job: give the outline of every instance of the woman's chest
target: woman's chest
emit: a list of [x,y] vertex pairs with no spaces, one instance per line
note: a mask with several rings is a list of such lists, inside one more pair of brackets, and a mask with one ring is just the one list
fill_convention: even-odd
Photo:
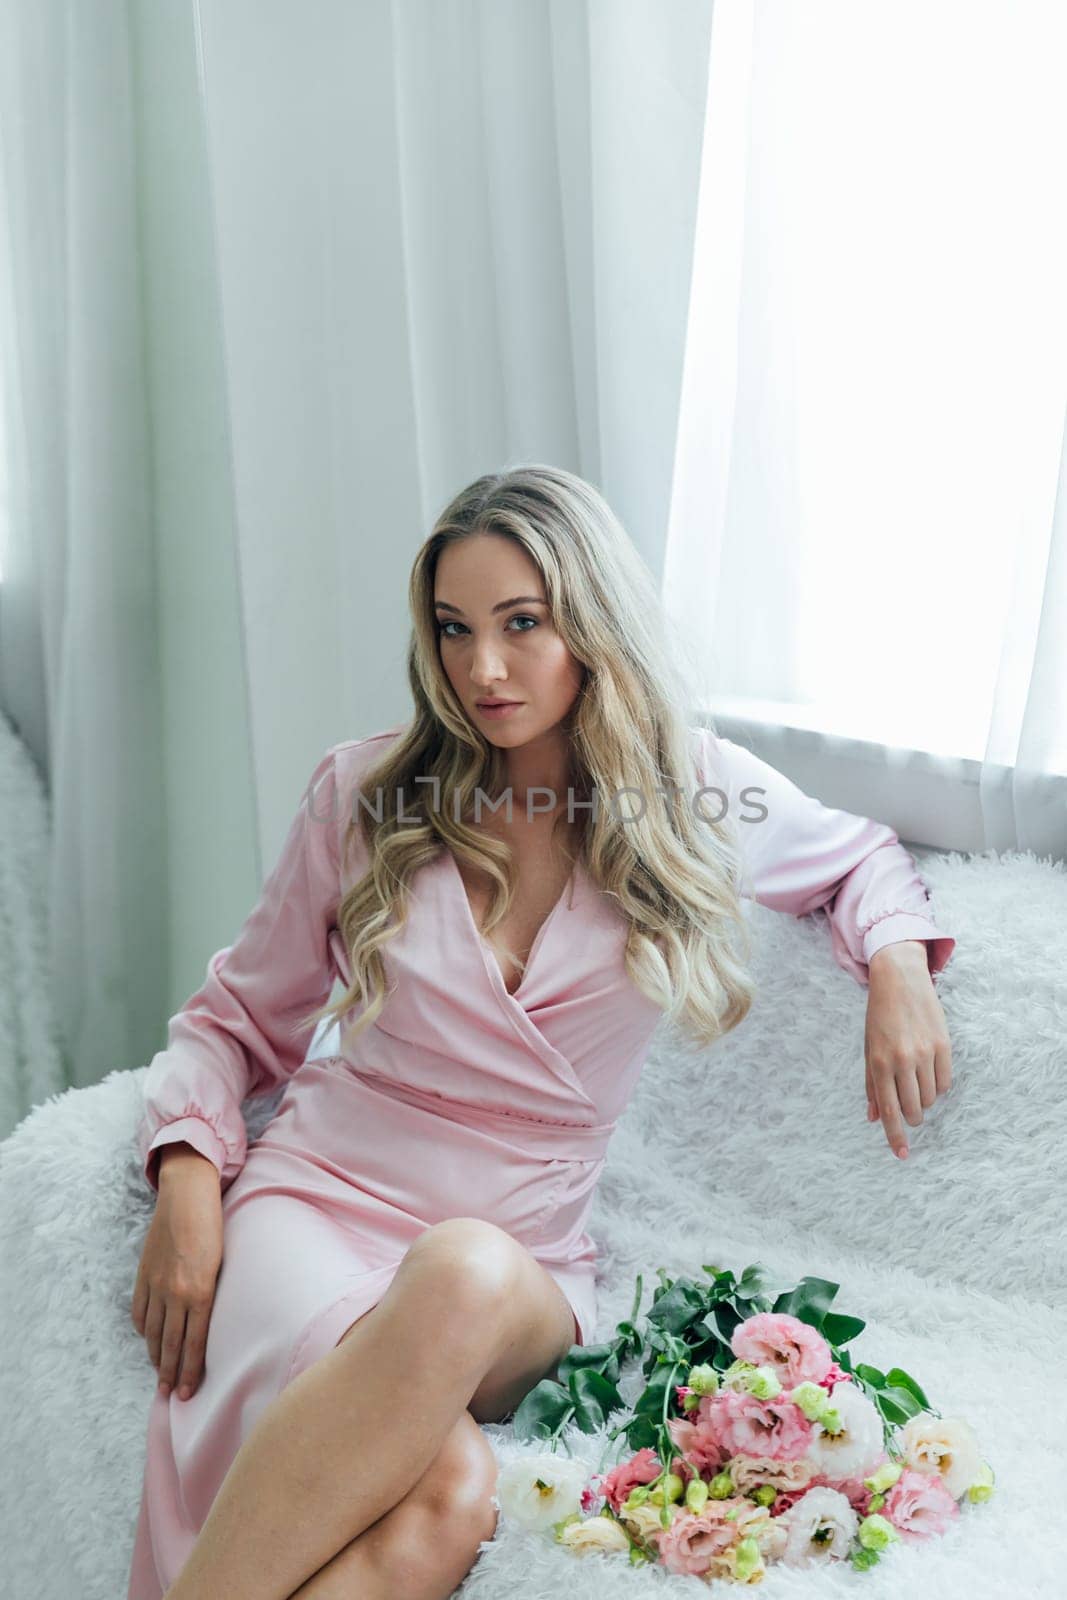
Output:
[[508,992],[514,994],[521,981],[540,931],[563,897],[572,877],[575,845],[558,831],[554,837],[544,829],[526,828],[505,836],[495,832],[493,837],[506,839],[515,864],[516,880],[512,902],[503,918],[486,933],[485,926],[492,902],[493,880],[485,873],[455,859],[455,865],[467,898],[475,925],[494,953]]

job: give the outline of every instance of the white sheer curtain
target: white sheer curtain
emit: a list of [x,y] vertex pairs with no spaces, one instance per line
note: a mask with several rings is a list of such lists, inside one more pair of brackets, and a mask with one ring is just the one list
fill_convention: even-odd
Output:
[[[406,579],[414,550],[442,503],[472,477],[518,460],[554,460],[599,483],[658,573],[667,527],[706,92],[712,0],[321,0],[311,9],[283,0],[0,0],[0,149],[7,178],[6,238],[14,295],[1,335],[12,434],[15,493],[4,568],[15,608],[40,621],[49,726],[43,756],[54,804],[57,997],[76,1083],[145,1061],[161,1042],[166,1018],[201,981],[208,955],[234,935],[278,849],[308,773],[327,744],[387,727],[405,713]],[[38,670],[29,646],[5,659],[4,702],[31,703],[14,676]]]
[[940,0],[857,6],[846,0],[738,0],[715,11],[689,327],[664,583],[665,599],[696,659],[707,702],[725,731],[736,728],[799,779],[833,771],[834,802],[887,818],[918,842],[1067,856],[1067,497],[1064,432],[1067,391],[1067,221],[1059,200],[1067,157],[1067,104],[1062,91],[1067,12],[1032,0],[1009,6]]
[[[0,242],[0,334],[9,494],[2,547],[4,706],[51,783],[50,938],[57,1013],[71,1082],[90,1082],[109,1066],[135,1065],[158,1025],[166,1001],[165,832],[159,733],[161,714],[150,465],[133,180],[132,112],[125,5],[118,0],[86,6],[4,0],[0,13],[0,150],[4,171]],[[39,1077],[32,1059],[18,1088],[29,1102],[56,1087],[42,1050]]]

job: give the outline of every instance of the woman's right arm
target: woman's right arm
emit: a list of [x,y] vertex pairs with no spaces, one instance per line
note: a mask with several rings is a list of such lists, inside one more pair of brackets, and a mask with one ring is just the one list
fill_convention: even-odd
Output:
[[203,1373],[207,1335],[223,1247],[222,1193],[245,1164],[247,1139],[240,1103],[249,1095],[268,1092],[293,1074],[307,1055],[315,1025],[295,1026],[295,1019],[325,1003],[333,986],[328,940],[340,898],[339,844],[344,812],[338,792],[334,747],[317,763],[274,869],[233,945],[212,956],[204,984],[168,1023],[168,1045],[152,1059],[143,1084],[143,1111],[136,1137],[146,1179],[158,1197],[140,1261],[131,1306],[131,1321],[145,1339],[164,1394],[177,1384],[181,1396],[195,1392]]
[[221,1193],[238,1174],[246,1158],[246,1132],[240,1105],[248,1095],[269,1093],[293,1074],[307,1056],[315,1026],[294,1028],[294,1018],[327,1002],[333,981],[327,940],[340,900],[339,844],[344,822],[344,797],[339,794],[334,746],[316,764],[276,865],[235,942],[211,956],[204,983],[169,1021],[167,1046],[153,1057],[143,1083],[143,1112],[136,1138],[146,1180],[158,1194],[160,1152],[169,1145],[187,1146],[214,1167]]

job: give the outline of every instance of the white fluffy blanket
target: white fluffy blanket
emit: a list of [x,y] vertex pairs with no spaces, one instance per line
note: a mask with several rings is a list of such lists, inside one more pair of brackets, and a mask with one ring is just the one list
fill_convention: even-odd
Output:
[[0,714],[0,991],[0,1141],[10,1133],[33,1106],[71,1081],[65,1076],[59,1032],[51,1003],[51,958],[47,912],[50,847],[50,806],[45,787],[27,748],[4,714]]
[[[1067,1532],[1059,1508],[1067,1414],[1060,1366],[1067,1283],[1064,1200],[1067,872],[1028,854],[929,857],[922,863],[940,921],[960,942],[938,985],[953,1041],[954,1087],[909,1134],[912,1156],[900,1163],[865,1113],[863,1054],[865,992],[833,962],[822,916],[797,920],[753,906],[761,993],[745,1024],[709,1052],[693,1052],[663,1030],[611,1147],[591,1223],[602,1252],[599,1337],[629,1312],[635,1274],[644,1271],[647,1305],[657,1265],[698,1274],[703,1261],[739,1267],[759,1258],[787,1274],[815,1273],[841,1283],[835,1307],[867,1320],[854,1354],[882,1368],[898,1363],[918,1378],[942,1413],[966,1416],[998,1474],[993,1500],[965,1510],[947,1535],[923,1548],[895,1546],[874,1571],[771,1569],[763,1587],[768,1598],[859,1593],[876,1600],[913,1588],[928,1597],[1011,1600],[1067,1594]],[[5,1422],[0,1534],[5,1600],[122,1600],[143,1468],[144,1426],[154,1378],[129,1317],[130,1291],[151,1205],[131,1149],[141,1074],[118,1071],[93,1088],[70,1091],[37,1108],[0,1148],[1,1412]],[[460,1591],[466,1600],[554,1600],[563,1587],[571,1600],[654,1592],[665,1582],[678,1597],[708,1590],[699,1580],[629,1567],[624,1557],[575,1557],[503,1520]],[[503,1425],[486,1427],[501,1463],[530,1448]],[[604,1439],[570,1430],[566,1440],[596,1468]],[[253,1133],[273,1106],[246,1109]],[[633,1368],[623,1383],[631,1396],[640,1384]]]

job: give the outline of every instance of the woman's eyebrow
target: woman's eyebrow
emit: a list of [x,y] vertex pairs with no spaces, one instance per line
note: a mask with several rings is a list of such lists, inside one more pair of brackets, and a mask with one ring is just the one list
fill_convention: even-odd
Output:
[[[547,605],[547,601],[539,597],[531,596],[517,596],[499,603],[492,608],[492,613],[495,614],[517,604],[524,603],[531,603],[541,605]],[[462,609],[441,600],[434,600],[435,607],[462,615]]]

